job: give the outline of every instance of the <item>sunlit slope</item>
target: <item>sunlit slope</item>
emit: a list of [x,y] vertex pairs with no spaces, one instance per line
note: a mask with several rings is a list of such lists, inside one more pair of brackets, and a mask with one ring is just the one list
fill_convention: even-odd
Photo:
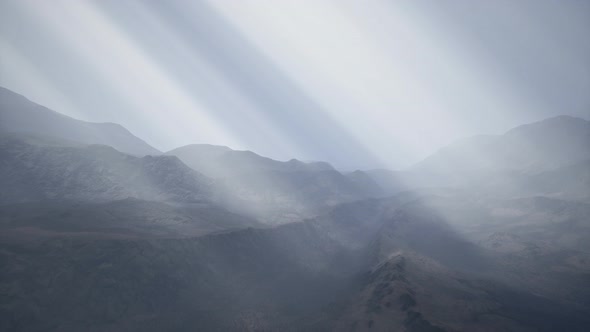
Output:
[[264,157],[250,151],[236,151],[224,146],[204,145],[186,145],[165,154],[176,156],[193,169],[214,178],[220,192],[230,195],[232,201],[225,201],[230,205],[236,205],[237,209],[250,213],[268,223],[276,224],[297,221],[322,213],[339,204],[382,195],[380,186],[367,177],[344,175],[325,162],[304,162],[294,159],[284,162]]
[[307,163],[294,159],[284,162],[279,161],[264,157],[250,151],[237,151],[224,146],[219,146],[204,144],[194,144],[177,148],[166,153],[166,154],[176,156],[192,168],[208,176],[215,178],[221,178],[263,172],[287,172],[310,171],[318,171],[335,170],[332,166],[325,162],[315,162]]

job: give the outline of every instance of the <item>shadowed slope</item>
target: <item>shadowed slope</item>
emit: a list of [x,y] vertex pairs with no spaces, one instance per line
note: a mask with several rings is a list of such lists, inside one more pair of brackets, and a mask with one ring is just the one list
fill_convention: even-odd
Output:
[[15,134],[0,136],[0,155],[3,162],[0,166],[0,180],[4,189],[0,195],[2,204],[51,199],[65,199],[85,201],[105,201],[122,199],[132,197],[141,199],[185,202],[206,200],[211,198],[211,181],[207,178],[186,166],[178,158],[171,156],[154,156],[136,157],[122,153],[111,147],[99,145],[81,146],[72,146],[70,142],[61,143],[56,139],[48,140],[58,144],[47,144],[45,140]]

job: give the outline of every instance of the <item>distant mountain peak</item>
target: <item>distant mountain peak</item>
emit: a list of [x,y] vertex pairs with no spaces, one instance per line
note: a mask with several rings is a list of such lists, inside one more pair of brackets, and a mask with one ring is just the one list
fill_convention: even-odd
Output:
[[54,137],[84,144],[96,144],[109,145],[122,152],[137,155],[160,154],[161,152],[154,148],[122,126],[113,122],[99,123],[88,122],[72,118],[35,103],[23,96],[0,86],[0,133],[22,133]]
[[272,159],[248,150],[234,150],[228,147],[215,145],[203,144],[192,144],[177,148],[166,153],[169,155],[174,155],[178,157],[185,163],[192,168],[208,176],[215,178],[225,178],[243,174],[274,171],[281,172],[335,170],[330,164],[323,162],[313,162],[309,163],[303,162],[294,158],[285,162]]
[[548,118],[535,122],[518,126],[507,131],[504,135],[511,135],[525,133],[533,131],[541,131],[546,130],[557,131],[584,130],[584,127],[590,126],[590,121],[581,118],[568,115],[561,115],[557,116]]
[[415,165],[414,170],[426,171],[442,173],[472,171],[516,171],[537,173],[576,163],[590,158],[590,121],[566,115],[562,115],[523,125],[514,128],[501,135],[478,136],[462,139],[442,149]]

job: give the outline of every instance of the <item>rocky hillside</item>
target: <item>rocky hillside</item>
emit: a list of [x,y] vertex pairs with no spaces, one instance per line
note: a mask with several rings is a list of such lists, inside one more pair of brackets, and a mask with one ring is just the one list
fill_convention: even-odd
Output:
[[[187,238],[88,239],[87,235],[64,235],[40,241],[30,237],[2,239],[2,261],[11,263],[0,274],[0,283],[9,301],[3,302],[1,327],[6,330],[45,330],[59,326],[60,330],[104,330],[153,331],[169,328],[181,331],[194,329],[236,331],[387,331],[553,331],[557,329],[584,331],[589,327],[586,282],[588,263],[577,240],[563,237],[562,227],[573,227],[572,232],[582,239],[588,226],[582,218],[588,206],[567,203],[543,204],[547,209],[541,217],[533,202],[480,202],[457,195],[438,196],[427,193],[402,195],[393,199],[363,201],[339,206],[333,212],[313,220],[267,229],[251,229]],[[536,232],[537,244],[546,243],[543,249],[506,251],[486,240],[490,237],[498,241],[497,231],[511,231],[504,226],[515,216],[521,221],[513,225],[523,235]],[[474,228],[459,233],[454,226],[478,219]],[[537,228],[538,220],[547,223],[547,227]]]
[[194,144],[181,147],[170,151],[165,154],[169,155],[173,155],[178,157],[186,164],[192,168],[212,178],[224,178],[248,175],[252,173],[277,172],[303,172],[326,171],[335,170],[330,164],[323,162],[315,162],[307,163],[294,159],[284,162],[279,161],[264,157],[250,151],[241,151],[233,150],[227,147],[204,144]]
[[293,159],[287,162],[283,162],[260,156],[250,151],[235,151],[226,147],[209,145],[189,145],[169,152],[166,154],[176,156],[192,168],[215,179],[218,189],[229,197],[224,203],[238,210],[256,217],[270,224],[282,224],[316,216],[339,204],[382,195],[380,187],[371,178],[341,174],[327,163],[319,162],[306,163]]
[[172,156],[154,156],[136,157],[122,153],[111,147],[101,145],[73,146],[69,142],[63,143],[56,139],[32,138],[28,136],[5,134],[0,137],[0,181],[4,189],[0,195],[0,200],[3,204],[52,199],[57,200],[104,201],[132,198],[161,201],[193,202],[211,199],[211,181],[185,165],[177,158]]
[[[514,129],[504,135],[471,139],[447,148],[408,171],[360,171],[342,174],[325,163],[280,162],[247,152],[216,146],[187,146],[163,155],[138,156],[112,142],[114,147],[90,143],[106,143],[81,134],[94,132],[77,122],[32,105],[22,112],[36,111],[51,131],[0,133],[0,278],[0,331],[400,331],[419,332],[466,331],[590,331],[590,245],[587,121],[563,116]],[[18,108],[24,100],[3,97],[3,116],[12,112],[12,124],[31,130]],[[65,126],[52,124],[56,115]],[[14,99],[16,106],[4,103]]]

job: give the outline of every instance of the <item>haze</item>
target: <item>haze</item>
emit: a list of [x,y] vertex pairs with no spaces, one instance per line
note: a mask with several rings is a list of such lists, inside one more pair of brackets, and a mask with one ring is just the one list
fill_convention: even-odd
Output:
[[325,160],[342,169],[406,167],[456,139],[475,134],[500,134],[514,126],[560,114],[588,117],[590,110],[590,49],[590,2],[583,1],[411,1],[264,1],[90,1],[70,0],[48,1],[17,0],[0,2],[0,84],[56,111],[87,121],[119,123],[163,152],[190,143],[208,143],[249,150],[277,159]]
[[201,331],[256,332],[344,332],[590,332],[590,1],[396,1],[212,0],[208,1],[112,0],[0,0],[0,331],[118,332]]

